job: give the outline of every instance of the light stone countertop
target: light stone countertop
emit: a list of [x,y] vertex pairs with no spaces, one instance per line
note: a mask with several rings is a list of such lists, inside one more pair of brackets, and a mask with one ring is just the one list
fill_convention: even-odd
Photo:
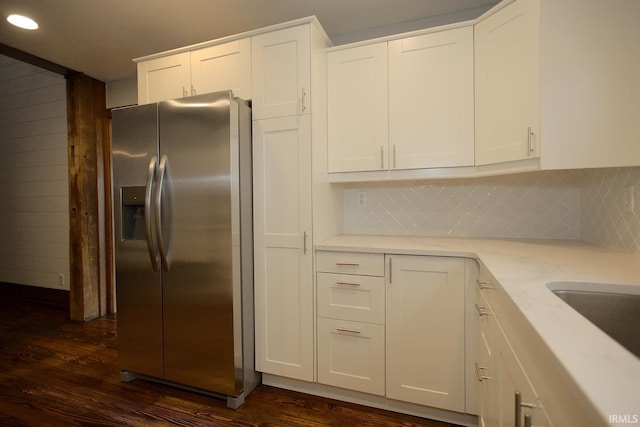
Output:
[[315,245],[315,250],[350,251],[376,253],[464,257],[480,260],[490,271],[552,353],[580,388],[605,421],[612,415],[640,415],[640,360],[613,340],[555,296],[546,285],[552,282],[586,282],[585,289],[592,284],[617,284],[611,289],[640,294],[640,253],[626,253],[577,241],[524,239],[520,240],[498,239],[392,236],[340,235]]

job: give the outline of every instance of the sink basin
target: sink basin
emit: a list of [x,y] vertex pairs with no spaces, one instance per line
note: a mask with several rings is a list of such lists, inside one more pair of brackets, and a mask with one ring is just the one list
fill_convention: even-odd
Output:
[[[639,288],[619,285],[601,285],[572,283],[568,286],[561,286],[561,283],[553,283],[548,286],[553,293],[596,326],[631,352],[640,359],[640,294],[622,292],[622,290],[631,290],[638,292]],[[612,292],[607,290],[613,286]]]

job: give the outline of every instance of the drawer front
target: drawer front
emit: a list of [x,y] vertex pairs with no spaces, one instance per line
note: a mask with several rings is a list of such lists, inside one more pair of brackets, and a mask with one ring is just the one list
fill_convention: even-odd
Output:
[[320,318],[318,318],[318,382],[324,384],[377,395],[384,396],[385,392],[385,368],[384,355],[385,343],[384,326],[357,322]]
[[316,256],[317,266],[316,271],[321,272],[364,275],[384,277],[385,273],[385,269],[384,254],[359,253],[355,252],[344,252],[318,251]]
[[385,277],[379,277],[325,273],[317,273],[318,297],[317,301],[318,307],[318,316],[323,317],[346,320],[379,324],[384,324],[385,316]]

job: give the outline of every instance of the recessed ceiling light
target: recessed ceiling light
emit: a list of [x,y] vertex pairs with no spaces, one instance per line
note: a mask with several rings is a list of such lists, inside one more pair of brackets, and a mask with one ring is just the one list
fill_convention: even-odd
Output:
[[25,16],[20,15],[16,14],[12,14],[7,17],[7,21],[12,24],[18,27],[29,30],[35,30],[39,28],[38,24],[32,19]]

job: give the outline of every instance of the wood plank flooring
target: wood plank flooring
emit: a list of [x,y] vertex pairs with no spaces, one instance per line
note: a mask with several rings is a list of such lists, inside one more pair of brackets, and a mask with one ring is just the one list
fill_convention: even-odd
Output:
[[0,426],[115,426],[405,426],[449,427],[448,424],[260,385],[247,399],[239,410],[227,409],[225,401],[141,380],[125,383],[120,381],[117,365],[116,332],[116,317],[110,316],[84,323],[68,321],[68,314],[58,309],[5,299],[0,301]]

